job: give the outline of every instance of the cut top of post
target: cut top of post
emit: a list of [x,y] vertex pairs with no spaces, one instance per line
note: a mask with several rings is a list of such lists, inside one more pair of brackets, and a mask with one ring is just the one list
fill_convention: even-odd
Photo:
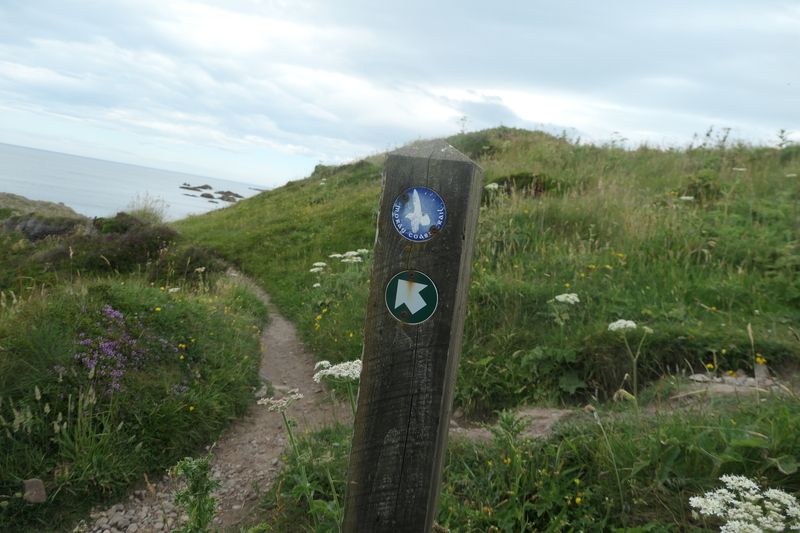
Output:
[[466,163],[475,164],[472,160],[449,144],[442,140],[435,140],[431,141],[419,141],[411,144],[389,153],[389,156],[395,156],[421,158],[450,161],[461,161]]

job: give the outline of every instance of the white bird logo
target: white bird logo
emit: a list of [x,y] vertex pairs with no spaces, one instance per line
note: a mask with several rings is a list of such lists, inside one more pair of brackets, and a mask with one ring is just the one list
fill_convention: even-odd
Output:
[[422,212],[421,203],[417,190],[414,188],[413,195],[413,201],[414,211],[406,215],[406,218],[409,219],[411,224],[413,233],[418,233],[420,226],[426,226],[430,225],[430,217]]

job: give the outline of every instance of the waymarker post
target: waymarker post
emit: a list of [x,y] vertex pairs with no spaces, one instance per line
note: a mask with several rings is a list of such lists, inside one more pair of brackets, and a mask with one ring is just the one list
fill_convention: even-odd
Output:
[[421,142],[391,153],[386,161],[366,319],[363,363],[347,484],[343,529],[344,533],[429,533],[435,517],[447,438],[454,385],[461,348],[473,249],[482,187],[482,171],[473,161],[443,141]]

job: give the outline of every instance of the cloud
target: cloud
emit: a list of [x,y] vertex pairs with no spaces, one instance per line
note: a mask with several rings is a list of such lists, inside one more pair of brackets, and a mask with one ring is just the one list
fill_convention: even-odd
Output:
[[[409,0],[402,5],[346,2],[237,0],[193,2],[178,0],[121,0],[100,5],[67,0],[0,4],[0,121],[6,120],[1,141],[32,138],[32,124],[74,129],[73,137],[98,150],[106,142],[109,155],[140,150],[144,159],[180,164],[171,154],[204,154],[193,159],[210,164],[209,172],[252,176],[254,164],[269,173],[288,172],[284,179],[306,173],[319,161],[343,161],[415,139],[455,133],[466,116],[469,129],[505,125],[569,131],[600,140],[616,131],[633,140],[684,142],[711,125],[731,126],[750,138],[766,138],[780,128],[800,128],[800,111],[795,104],[800,83],[800,42],[796,38],[800,9],[794,2],[768,1],[759,3],[713,0],[699,4],[685,0],[664,4],[633,2],[589,3],[572,0],[534,2],[428,2]],[[238,169],[236,161],[247,161],[247,168]]]

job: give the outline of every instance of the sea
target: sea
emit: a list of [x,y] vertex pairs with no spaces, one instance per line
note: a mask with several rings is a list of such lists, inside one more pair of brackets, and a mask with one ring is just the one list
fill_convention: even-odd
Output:
[[[0,191],[23,196],[30,199],[61,203],[88,217],[110,216],[141,202],[153,202],[164,207],[165,220],[177,220],[192,214],[199,214],[232,205],[218,197],[217,191],[230,191],[246,198],[259,193],[262,189],[252,184],[158,169],[0,143]],[[192,187],[209,186],[209,188],[196,191],[180,188],[187,185]],[[199,195],[205,192],[213,195],[215,203]]]

